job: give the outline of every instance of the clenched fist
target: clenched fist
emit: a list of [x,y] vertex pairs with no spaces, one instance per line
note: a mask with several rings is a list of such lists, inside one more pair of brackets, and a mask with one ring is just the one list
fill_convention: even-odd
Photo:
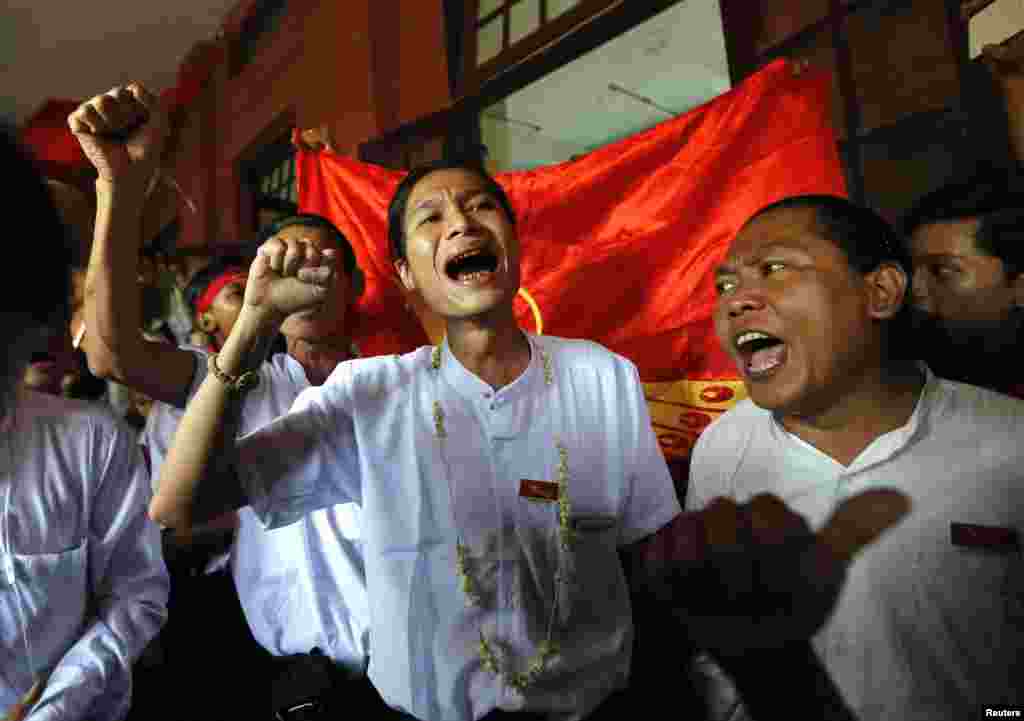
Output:
[[285,232],[269,239],[259,248],[258,253],[250,268],[244,300],[246,310],[278,323],[291,314],[317,309],[331,300],[336,271],[337,249],[324,248],[318,239],[305,237],[289,228]]
[[68,125],[78,140],[85,154],[96,169],[100,178],[108,182],[149,183],[157,169],[167,134],[168,121],[159,99],[138,83],[115,88],[84,103],[68,117]]
[[776,647],[810,638],[826,623],[838,598],[850,561],[909,513],[910,501],[903,493],[884,489],[871,489],[841,502],[820,532],[812,533],[805,520],[773,495],[763,494],[740,506],[728,499],[716,499],[700,511],[681,514],[652,538],[643,551],[645,580],[659,598],[670,605],[699,647],[732,653]]

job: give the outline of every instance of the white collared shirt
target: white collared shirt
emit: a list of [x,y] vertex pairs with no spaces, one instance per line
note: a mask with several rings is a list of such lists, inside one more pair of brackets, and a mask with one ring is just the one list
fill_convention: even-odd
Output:
[[985,704],[1020,703],[1024,664],[1024,565],[1019,547],[988,550],[955,546],[951,541],[951,524],[963,523],[1009,529],[1024,537],[1024,402],[983,389],[934,378],[930,373],[912,416],[904,426],[878,437],[847,468],[786,430],[770,414],[747,399],[705,429],[694,450],[687,508],[700,508],[715,496],[729,496],[742,503],[761,491],[772,491],[819,529],[840,500],[869,488],[888,487],[907,493],[913,503],[908,517],[858,556],[852,566],[832,619],[814,639],[816,649],[857,717],[866,721],[886,719],[957,720],[974,717]]
[[[343,504],[313,513],[300,523],[271,532],[266,530],[248,506],[238,511],[238,530],[230,555],[230,567],[246,619],[255,639],[274,656],[307,653],[317,646],[324,654],[354,673],[364,673],[369,652],[369,614],[359,530],[359,508],[354,504]],[[302,391],[310,387],[302,366],[288,354],[276,354],[260,367],[260,383],[247,394],[243,404],[239,432],[244,433],[260,428],[286,412]],[[153,477],[157,476],[183,411],[162,403],[155,403],[148,420],[143,439],[150,451]],[[207,354],[195,348],[188,349],[197,355],[197,369],[188,397],[192,397],[207,375]]]
[[[627,680],[633,630],[628,593],[617,550],[658,530],[680,511],[667,467],[652,430],[637,371],[631,362],[589,342],[530,336],[530,364],[519,378],[496,392],[460,364],[444,344],[439,372],[432,368],[430,347],[405,355],[356,360],[340,364],[324,386],[304,392],[289,414],[241,440],[239,469],[258,515],[272,527],[286,526],[313,510],[347,499],[361,504],[373,644],[369,676],[388,704],[427,721],[463,721],[480,718],[493,709],[549,711],[565,719],[582,718]],[[491,640],[503,666],[521,671],[545,638],[558,586],[558,504],[523,499],[519,494],[521,480],[557,481],[560,440],[567,450],[568,496],[577,533],[571,556],[576,578],[558,607],[552,639],[561,646],[541,680],[520,695],[482,667],[479,655],[481,631]],[[484,599],[480,608],[469,607],[456,573],[455,549],[457,530],[470,551],[469,569]],[[438,437],[434,401],[440,403],[446,437],[443,446]],[[552,384],[548,385],[540,350],[549,353]]]
[[0,717],[27,693],[36,679],[52,669],[41,698],[25,721],[70,721],[85,718],[97,721],[116,721],[128,713],[131,690],[131,666],[165,621],[169,581],[162,557],[158,527],[146,515],[151,494],[135,433],[103,406],[21,390],[14,412],[0,426]]

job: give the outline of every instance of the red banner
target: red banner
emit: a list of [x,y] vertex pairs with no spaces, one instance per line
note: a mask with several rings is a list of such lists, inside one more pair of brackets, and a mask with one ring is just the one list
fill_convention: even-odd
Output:
[[85,166],[88,162],[77,140],[68,128],[68,118],[80,105],[81,101],[66,99],[48,99],[24,124],[20,133],[21,141],[31,149],[35,158],[43,167],[43,171],[49,175],[61,175]]
[[[540,321],[546,334],[593,339],[636,362],[645,381],[736,379],[735,369],[717,346],[709,319],[714,299],[712,272],[742,222],[766,203],[798,193],[846,193],[830,117],[830,79],[822,73],[795,75],[784,60],[771,64],[729,92],[681,116],[571,162],[497,176],[516,208],[522,251],[522,287],[516,310],[523,328],[534,330]],[[399,353],[426,342],[423,329],[398,288],[390,260],[386,229],[386,206],[402,174],[323,151],[299,153],[299,207],[331,218],[352,242],[367,279],[367,291],[359,303],[355,340],[366,353]]]

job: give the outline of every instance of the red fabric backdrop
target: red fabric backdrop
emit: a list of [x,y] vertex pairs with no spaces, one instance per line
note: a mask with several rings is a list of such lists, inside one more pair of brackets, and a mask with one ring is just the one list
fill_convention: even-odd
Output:
[[[845,184],[830,120],[830,78],[821,73],[794,75],[786,61],[779,60],[763,69],[733,90],[681,116],[571,162],[497,176],[517,212],[522,251],[522,284],[539,307],[545,334],[593,339],[636,362],[644,381],[673,381],[683,379],[736,379],[736,372],[715,341],[710,319],[714,296],[711,270],[723,256],[733,235],[751,214],[773,200],[799,193],[845,194]],[[386,228],[387,202],[403,174],[324,151],[299,153],[299,205],[303,211],[319,213],[333,220],[352,242],[367,279],[367,290],[358,305],[355,339],[365,354],[401,353],[427,341],[422,326],[406,305],[390,262]],[[534,314],[521,298],[516,310],[523,328],[535,328]]]

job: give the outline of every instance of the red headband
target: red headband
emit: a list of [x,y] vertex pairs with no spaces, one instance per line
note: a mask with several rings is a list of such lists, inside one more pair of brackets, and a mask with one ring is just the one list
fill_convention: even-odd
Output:
[[197,314],[206,312],[212,304],[218,293],[226,286],[235,282],[239,282],[244,286],[247,279],[247,275],[240,267],[232,267],[226,269],[218,276],[212,280],[203,293],[197,300],[195,306]]

